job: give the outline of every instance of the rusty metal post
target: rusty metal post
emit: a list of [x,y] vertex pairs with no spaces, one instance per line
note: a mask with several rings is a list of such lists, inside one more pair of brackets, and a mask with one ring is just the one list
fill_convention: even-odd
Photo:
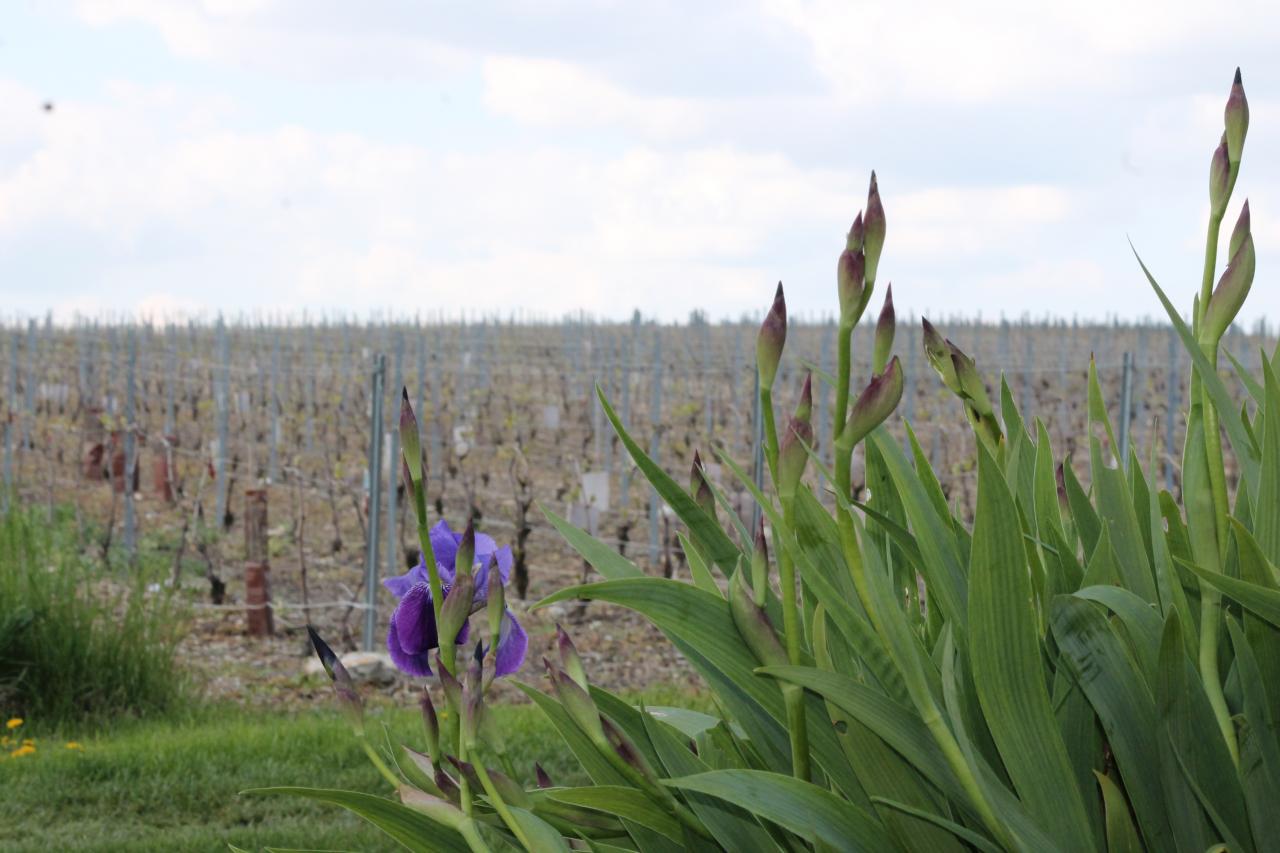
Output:
[[268,504],[266,488],[246,489],[244,510],[245,530],[245,597],[249,635],[256,637],[270,636],[274,633],[273,612],[271,606],[268,549]]

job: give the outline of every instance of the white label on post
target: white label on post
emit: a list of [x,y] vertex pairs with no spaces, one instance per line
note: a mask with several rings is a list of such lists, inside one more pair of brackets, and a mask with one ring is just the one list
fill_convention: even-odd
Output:
[[608,472],[602,471],[590,471],[582,474],[582,483],[583,501],[589,506],[593,507],[600,512],[608,511],[610,507],[610,480]]

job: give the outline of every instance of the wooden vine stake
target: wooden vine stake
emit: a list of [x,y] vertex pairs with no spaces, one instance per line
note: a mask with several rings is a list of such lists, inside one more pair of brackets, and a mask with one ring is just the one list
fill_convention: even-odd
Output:
[[260,637],[273,635],[274,628],[271,604],[268,552],[268,508],[267,491],[264,487],[245,491],[245,598],[249,636]]

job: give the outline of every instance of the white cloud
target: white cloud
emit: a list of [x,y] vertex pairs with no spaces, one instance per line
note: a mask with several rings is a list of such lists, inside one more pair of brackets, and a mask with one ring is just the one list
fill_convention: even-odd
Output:
[[[1120,78],[1116,73],[1128,59],[1166,49],[1189,40],[1209,38],[1237,25],[1234,18],[1211,4],[1158,2],[1153,0],[1131,3],[1091,0],[1067,4],[1028,3],[1017,0],[977,0],[961,4],[909,0],[893,3],[838,0],[765,0],[763,10],[801,33],[810,41],[818,63],[836,93],[846,99],[864,103],[908,96],[928,101],[980,102],[1029,93],[1046,96],[1058,91],[1102,87]],[[1255,11],[1264,19],[1275,14],[1260,8]]]
[[909,192],[885,199],[892,221],[895,253],[928,255],[971,254],[1011,249],[1028,236],[1065,220],[1074,212],[1072,194],[1063,188],[1041,185],[1028,185],[999,188],[933,188]]
[[219,62],[240,69],[255,69],[299,79],[339,80],[355,75],[388,73],[431,75],[451,73],[465,66],[469,54],[422,34],[391,29],[371,29],[357,35],[340,26],[326,26],[311,6],[299,7],[274,0],[77,0],[75,6],[80,19],[89,25],[102,28],[125,22],[141,23],[155,30],[174,54],[185,59]]
[[484,59],[485,105],[495,114],[533,125],[575,128],[598,126],[611,126],[663,139],[691,136],[703,129],[706,116],[705,106],[692,99],[668,97],[644,97],[633,94],[578,65],[558,60],[503,56]]

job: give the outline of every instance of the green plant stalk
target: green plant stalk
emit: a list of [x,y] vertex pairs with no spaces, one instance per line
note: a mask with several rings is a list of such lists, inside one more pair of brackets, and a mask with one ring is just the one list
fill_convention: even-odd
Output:
[[1003,822],[998,819],[952,732],[943,719],[939,710],[932,700],[928,700],[924,707],[919,709],[923,721],[942,751],[945,759],[955,774],[962,788],[969,797],[979,818],[992,834],[999,844],[1007,850],[1021,849],[1022,845],[1016,844]]
[[473,821],[468,821],[463,823],[459,830],[464,839],[473,853],[491,853],[491,849],[479,834],[476,825]]
[[[848,411],[850,391],[851,367],[851,338],[854,326],[851,320],[842,317],[839,326],[838,351],[838,368],[833,430],[832,435],[837,437],[842,434]],[[841,469],[837,466],[837,472]]]
[[[787,655],[790,663],[797,666],[801,664],[801,646],[799,605],[794,562],[787,548],[778,548],[779,577],[782,593],[783,625]],[[783,695],[786,709],[794,777],[809,782],[811,772],[808,735],[803,688],[783,687]],[[794,496],[782,495],[781,499],[785,524],[788,530],[794,529],[793,510]]]
[[[1223,691],[1218,662],[1220,624],[1222,609],[1220,592],[1206,584],[1201,584],[1201,612],[1198,661],[1202,681],[1216,720],[1234,763],[1239,766],[1239,745]],[[1203,421],[1207,471],[1214,511],[1214,528],[1218,553],[1217,570],[1221,571],[1227,557],[1229,500],[1227,493],[1218,412],[1193,372],[1193,392],[1200,395]],[[1222,216],[1211,214],[1207,232],[1205,257],[1197,316],[1203,336],[1203,318],[1211,295]],[[1202,339],[1201,347],[1212,366],[1216,369],[1218,356],[1218,342]]]
[[393,773],[371,745],[363,734],[357,734],[359,743],[371,762],[383,777],[393,788],[398,790],[402,786],[402,781]]
[[[469,782],[465,773],[459,771],[458,778],[460,797],[460,802],[463,812],[470,818],[473,813],[473,805]],[[461,720],[459,711],[459,732],[457,750],[458,761],[467,762],[467,750],[465,740],[461,734]]]
[[536,849],[532,842],[524,831],[520,823],[516,821],[505,801],[501,796],[482,762],[477,761],[472,764],[479,778],[484,791],[499,815],[525,849],[531,851]]
[[759,393],[760,405],[762,410],[765,432],[765,454],[772,482],[777,483],[777,469],[779,450],[779,441],[777,433],[776,422],[772,401],[772,389],[761,386]]
[[[432,598],[433,612],[436,624],[440,625],[441,609],[443,602],[443,593],[438,568],[431,545],[427,520],[425,496],[425,470],[422,479],[414,484],[414,499],[417,530],[420,548],[427,571]],[[452,673],[455,660],[455,650],[452,642],[446,644],[441,637],[440,645],[442,657]]]

